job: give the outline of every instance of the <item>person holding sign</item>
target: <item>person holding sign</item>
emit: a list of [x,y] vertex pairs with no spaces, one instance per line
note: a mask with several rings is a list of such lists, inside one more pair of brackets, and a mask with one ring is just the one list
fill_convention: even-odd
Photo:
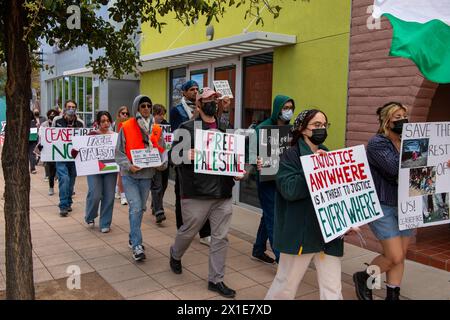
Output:
[[[109,233],[112,219],[114,203],[115,183],[117,179],[117,172],[112,173],[89,175],[87,176],[88,190],[86,201],[85,221],[89,226],[94,226],[94,222],[98,215],[100,202],[101,202],[100,215],[100,231],[103,233]],[[100,129],[89,132],[89,135],[106,135],[115,134],[110,129],[112,122],[112,118],[109,112],[105,111],[99,111],[96,116],[96,121]],[[79,154],[78,150],[72,149],[71,152],[73,159]]]
[[[186,129],[190,134],[190,141],[181,140],[176,141],[171,150],[171,159],[179,169],[181,204],[183,219],[183,225],[178,229],[174,244],[170,247],[170,267],[175,274],[182,274],[182,268],[181,259],[190,245],[195,236],[209,219],[211,227],[211,241],[209,259],[208,289],[228,298],[233,298],[236,292],[225,285],[223,281],[225,269],[225,261],[228,245],[227,236],[231,221],[232,213],[232,189],[234,185],[234,181],[242,178],[233,176],[194,173],[193,161],[195,157],[195,129],[224,131],[219,128],[218,120],[215,116],[217,111],[216,96],[214,90],[205,87],[202,92],[197,98],[199,109],[199,116],[181,124],[180,129]],[[185,159],[181,160],[179,165],[175,162],[177,156]],[[179,150],[179,143],[184,149]]]
[[[398,102],[390,102],[377,109],[379,125],[378,133],[368,142],[367,151],[368,160],[383,213],[383,217],[369,224],[370,228],[382,245],[384,253],[373,260],[370,267],[377,266],[380,274],[386,272],[387,292],[386,300],[399,300],[400,288],[404,270],[404,263],[410,239],[413,234],[413,229],[399,231],[398,214],[398,181],[401,138],[403,124],[408,122],[407,113],[407,108]],[[356,293],[360,300],[372,300],[372,290],[368,286],[369,270],[358,272],[353,275]]]
[[[174,108],[171,109],[170,114],[170,123],[172,131],[175,132],[179,128],[181,124],[193,118],[197,114],[196,109],[196,100],[199,88],[198,83],[192,79],[183,84],[181,88],[183,93],[181,103]],[[175,203],[176,225],[178,230],[183,224],[183,220],[181,207],[180,188],[180,175],[177,168],[175,168],[175,187],[174,185],[176,199]],[[200,238],[200,243],[209,246],[210,244],[210,237],[211,231],[209,221],[207,220],[199,232]]]
[[[163,163],[160,168],[150,167],[142,168],[134,164],[132,155],[135,150],[142,151],[153,150],[150,140],[150,135],[153,131],[154,121],[152,114],[152,102],[148,96],[140,95],[135,98],[132,107],[133,117],[123,123],[118,137],[115,154],[116,163],[120,166],[120,173],[122,176],[122,182],[129,205],[129,219],[130,223],[129,244],[133,251],[132,256],[135,261],[141,261],[146,258],[144,250],[141,227],[143,212],[146,211],[146,206],[151,186],[151,180],[153,177],[156,169],[164,170],[167,166],[167,162]],[[161,147],[164,142],[162,138],[160,142]]]
[[35,118],[34,114],[30,109],[30,131],[29,135],[28,152],[30,168],[30,170],[32,174],[36,174],[37,173],[36,168],[36,157],[34,151],[37,145],[38,141],[38,132],[40,124],[38,118]]
[[[122,106],[117,110],[116,120],[114,124],[114,131],[118,133],[120,130],[122,126],[123,122],[124,122],[129,119],[130,114],[129,110],[127,106]],[[121,204],[123,205],[127,205],[128,204],[124,191],[121,176],[119,172],[118,176],[116,190],[117,192],[115,197],[116,199],[120,199]]]
[[302,111],[296,119],[292,129],[293,133],[292,146],[281,157],[279,170],[276,177],[277,192],[275,202],[274,241],[274,248],[280,252],[280,260],[276,276],[265,298],[270,299],[294,299],[299,285],[312,259],[317,270],[321,300],[339,300],[343,299],[341,291],[341,258],[343,254],[343,238],[338,238],[328,243],[325,243],[315,211],[300,158],[305,155],[326,153],[327,149],[322,143],[326,140],[329,125],[326,114],[316,109]]
[[[72,198],[76,177],[76,170],[74,162],[56,162],[56,168],[59,185],[59,196],[60,200],[59,205],[61,217],[67,217],[68,213],[72,211],[72,207],[71,206],[73,202]],[[83,128],[85,123],[78,119],[76,113],[77,105],[75,101],[71,100],[66,100],[64,107],[64,112],[63,116],[54,118],[52,124],[53,127],[64,128]]]
[[[262,165],[261,160],[258,160],[257,167],[258,172],[257,177],[257,186],[258,196],[262,210],[262,215],[257,233],[255,242],[253,246],[252,258],[267,264],[272,264],[276,261],[265,253],[267,241],[268,239],[275,255],[277,263],[279,259],[279,252],[273,248],[273,226],[275,205],[276,187],[275,181],[261,181],[261,173]],[[271,125],[288,125],[292,118],[295,107],[295,104],[293,99],[287,96],[282,95],[278,95],[274,98],[272,113],[271,117],[267,119],[257,126],[255,129],[258,141],[261,127]]]

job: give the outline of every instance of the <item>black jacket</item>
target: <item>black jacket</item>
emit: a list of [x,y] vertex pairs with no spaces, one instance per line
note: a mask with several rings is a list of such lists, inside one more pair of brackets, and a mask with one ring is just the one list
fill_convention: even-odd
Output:
[[[232,197],[232,189],[234,185],[234,180],[232,176],[210,175],[206,174],[194,173],[194,166],[192,162],[189,164],[176,165],[176,169],[180,175],[181,195],[182,198],[202,199],[223,199]],[[203,130],[208,130],[208,126],[203,122],[200,117],[197,117],[181,124],[179,128],[189,130],[191,141],[191,147],[193,150],[195,141],[194,132],[194,121],[202,121],[202,125]],[[181,143],[182,139],[173,143],[171,151],[173,150],[177,144]],[[224,132],[224,129],[219,128],[220,131]]]
[[64,116],[55,121],[54,127],[59,127],[68,128],[66,127],[73,128],[83,128],[84,126],[82,122],[77,120],[71,123],[68,123]]

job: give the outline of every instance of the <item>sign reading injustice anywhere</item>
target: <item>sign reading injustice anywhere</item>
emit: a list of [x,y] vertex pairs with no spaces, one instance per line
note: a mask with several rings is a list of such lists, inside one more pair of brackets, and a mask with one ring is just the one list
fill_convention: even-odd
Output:
[[399,229],[402,230],[450,223],[449,214],[450,170],[446,163],[450,158],[450,122],[429,122],[427,123],[407,123],[403,125],[401,152],[399,172],[398,201]]
[[119,168],[115,160],[115,150],[118,133],[111,134],[83,136],[73,137],[73,148],[79,152],[75,160],[76,170],[78,176],[82,176],[118,172]]
[[245,137],[241,135],[232,134],[216,131],[196,129],[195,134],[195,147],[194,172],[208,174],[232,176],[242,176],[244,173],[245,157]]
[[343,235],[352,227],[357,227],[368,223],[382,217],[383,215],[378,199],[363,144],[355,147],[328,152],[324,154],[314,154],[300,157],[302,163],[311,197],[325,242],[329,242],[338,237]]
[[156,147],[151,149],[139,149],[131,150],[132,161],[135,166],[142,168],[157,167],[161,166],[161,159],[159,151]]
[[268,181],[275,180],[276,174],[279,168],[279,163],[281,155],[289,148],[292,139],[291,126],[292,125],[274,126],[262,126],[259,131],[259,155],[262,161],[262,168],[260,172],[260,181]]
[[86,136],[94,129],[90,128],[66,128],[46,127],[44,128],[40,128],[40,132],[41,142],[43,148],[41,152],[41,161],[46,162],[71,162],[75,160],[71,157],[72,141],[72,137]]

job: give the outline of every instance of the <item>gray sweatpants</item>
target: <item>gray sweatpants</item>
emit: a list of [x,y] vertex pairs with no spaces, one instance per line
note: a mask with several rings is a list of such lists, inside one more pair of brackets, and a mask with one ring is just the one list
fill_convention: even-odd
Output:
[[172,257],[177,260],[180,260],[190,245],[193,239],[203,226],[206,220],[209,219],[211,228],[211,242],[209,256],[209,273],[208,280],[214,283],[222,282],[224,277],[226,255],[228,246],[228,240],[227,236],[231,222],[232,212],[232,198],[226,199],[214,199],[210,200],[190,199],[182,199],[181,204],[183,220],[183,225],[178,229],[174,244],[170,250]]

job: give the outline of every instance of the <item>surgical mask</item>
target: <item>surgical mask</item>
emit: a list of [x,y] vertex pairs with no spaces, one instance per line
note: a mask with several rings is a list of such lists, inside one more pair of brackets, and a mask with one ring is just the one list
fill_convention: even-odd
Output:
[[327,136],[327,129],[325,128],[318,128],[312,130],[312,136],[307,138],[315,145],[319,145],[323,143],[326,140]]
[[394,127],[391,130],[395,133],[400,134],[398,135],[402,134],[403,125],[404,123],[408,123],[408,119],[401,119],[403,120],[398,120],[393,122]]
[[215,101],[211,101],[211,102],[204,103],[201,109],[207,116],[212,116],[216,114],[217,109],[217,105]]
[[280,119],[287,122],[291,120],[293,116],[293,110],[289,109],[290,110],[282,110],[282,112],[280,116]]

